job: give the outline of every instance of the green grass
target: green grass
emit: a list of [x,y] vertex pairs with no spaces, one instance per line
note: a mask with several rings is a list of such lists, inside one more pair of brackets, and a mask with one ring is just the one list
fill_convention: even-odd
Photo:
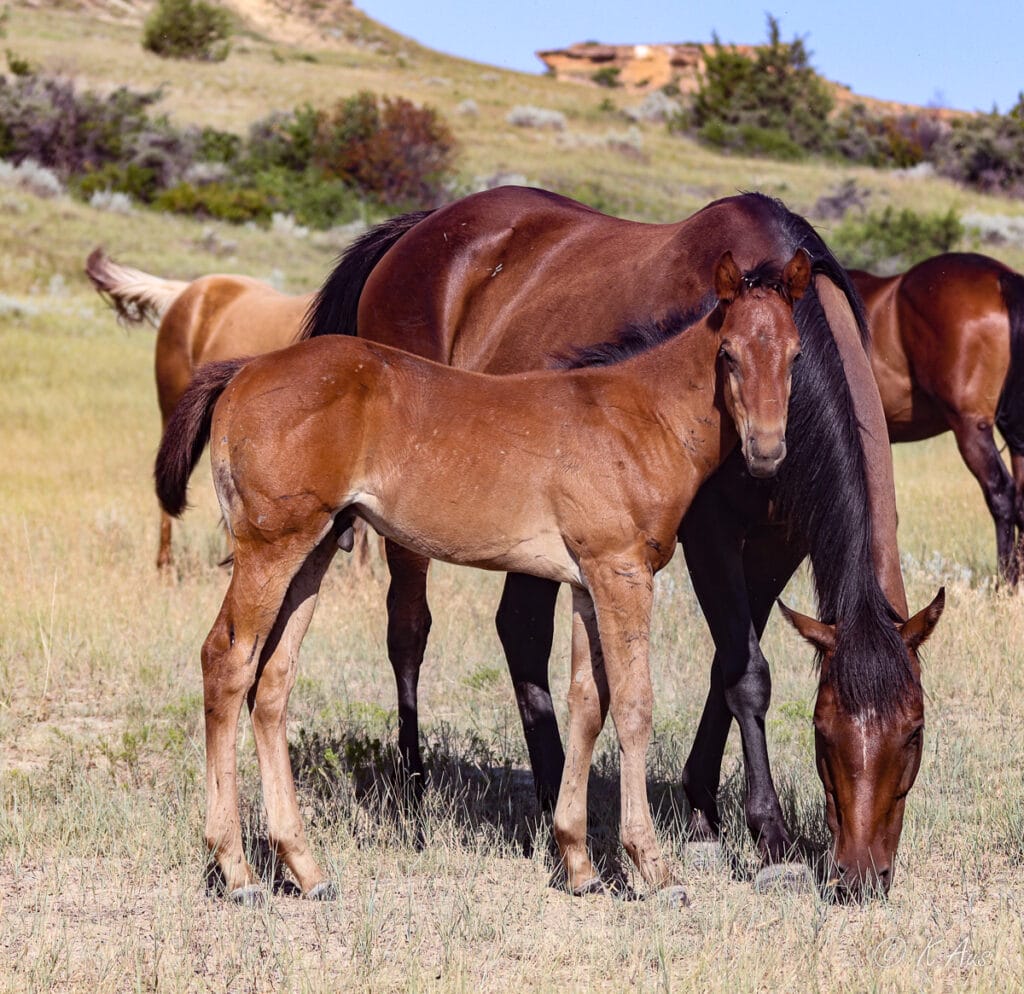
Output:
[[[439,566],[429,587],[435,621],[422,681],[421,710],[431,787],[419,832],[395,801],[395,694],[385,649],[385,567],[361,579],[340,559],[328,575],[292,697],[290,733],[311,842],[342,888],[338,903],[314,906],[279,892],[262,911],[241,910],[208,895],[203,843],[203,718],[198,652],[227,584],[216,506],[204,463],[195,475],[191,508],[176,532],[177,571],[170,581],[155,576],[157,518],[150,471],[160,428],[152,381],[152,331],[121,329],[80,275],[85,256],[97,241],[131,265],[176,278],[222,269],[252,273],[296,292],[317,285],[337,246],[250,229],[215,228],[234,252],[216,254],[202,224],[147,213],[126,217],[0,188],[0,285],[17,307],[0,306],[0,893],[0,989],[15,991],[751,990],[1018,991],[1024,978],[1022,884],[1024,788],[1019,762],[1024,640],[1019,598],[993,590],[994,535],[978,489],[948,437],[895,449],[901,539],[910,604],[919,609],[946,583],[948,608],[924,657],[928,725],[923,770],[910,798],[892,899],[862,907],[829,907],[808,896],[755,895],[749,883],[754,851],[741,825],[739,743],[730,739],[722,803],[739,872],[688,870],[691,909],[570,897],[552,887],[546,828],[537,828],[525,748],[492,621],[501,577]],[[482,106],[475,122],[459,118],[466,176],[506,168],[563,184],[596,183],[646,217],[675,218],[733,189],[767,188],[802,209],[849,171],[721,158],[646,125],[647,165],[503,125],[506,108],[524,102],[564,110],[573,133],[598,137],[610,126],[597,104],[626,96],[499,72],[502,86],[481,79],[492,71],[409,48],[404,57],[348,47],[304,62],[290,47],[251,38],[221,67],[177,66],[142,54],[134,27],[16,7],[9,41],[16,52],[93,84],[168,82],[167,107],[178,116],[237,128],[278,106],[364,87],[429,100],[448,111],[468,95]],[[683,857],[677,781],[705,695],[711,644],[679,557],[658,579],[651,662],[656,698],[650,778],[663,840]],[[774,692],[767,730],[777,781],[801,831],[821,831],[821,789],[813,768],[811,652],[774,616],[763,645],[773,664]],[[931,210],[969,203],[997,213],[1021,212],[1018,205],[969,195],[935,179],[912,183],[866,170],[855,173],[883,201]],[[615,738],[605,729],[593,780],[592,836],[599,858],[619,862]],[[249,846],[260,856],[262,816],[251,732],[242,725],[240,747]],[[550,672],[563,728],[568,666],[568,600],[563,593]],[[800,573],[784,596],[801,611],[814,608],[807,576]]]

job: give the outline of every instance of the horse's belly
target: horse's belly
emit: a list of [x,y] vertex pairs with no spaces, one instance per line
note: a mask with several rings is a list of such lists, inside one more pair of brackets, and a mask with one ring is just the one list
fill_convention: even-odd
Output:
[[477,521],[474,515],[457,510],[432,512],[425,503],[419,502],[417,507],[394,508],[374,494],[359,493],[353,501],[362,516],[382,535],[422,555],[455,564],[506,572],[519,572],[559,582],[582,584],[579,565],[569,552],[559,531],[549,524],[539,523],[535,530],[521,525],[513,527],[499,517],[493,520]]

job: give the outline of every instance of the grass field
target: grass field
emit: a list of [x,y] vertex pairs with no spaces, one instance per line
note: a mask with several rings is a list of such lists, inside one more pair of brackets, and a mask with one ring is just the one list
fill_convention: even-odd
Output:
[[[0,613],[0,991],[679,990],[1019,991],[1024,983],[1024,780],[1021,773],[1024,631],[1020,599],[993,589],[994,535],[979,492],[946,436],[895,453],[905,575],[912,609],[922,607],[944,582],[948,608],[924,656],[928,727],[921,775],[911,794],[892,894],[889,901],[835,908],[807,895],[753,893],[754,852],[743,827],[738,743],[731,739],[723,797],[733,869],[688,867],[689,909],[571,897],[552,886],[546,829],[537,822],[522,735],[492,621],[501,578],[473,571],[436,567],[430,589],[435,620],[420,692],[431,786],[421,826],[406,821],[389,785],[396,720],[393,683],[384,648],[385,568],[360,578],[340,557],[328,576],[292,698],[290,736],[311,841],[341,887],[340,901],[319,906],[293,897],[284,882],[262,910],[230,907],[208,890],[203,842],[203,741],[199,648],[226,589],[223,544],[205,462],[195,476],[192,508],[177,531],[175,576],[156,576],[157,515],[150,478],[159,425],[152,382],[152,332],[122,330],[79,274],[86,253],[99,240],[128,263],[175,278],[221,269],[248,272],[296,292],[319,283],[338,243],[143,214],[117,215],[0,187]],[[239,127],[277,106],[370,86],[452,108],[469,95],[495,110],[460,124],[466,177],[510,169],[568,190],[587,181],[618,192],[633,215],[669,220],[737,188],[764,188],[802,209],[849,171],[720,158],[649,127],[643,134],[646,164],[558,144],[553,136],[514,133],[503,123],[506,106],[527,102],[566,110],[573,134],[600,135],[609,127],[593,109],[604,95],[508,73],[501,88],[480,79],[491,71],[412,49],[405,57],[346,50],[306,62],[257,37],[221,67],[180,66],[141,55],[131,26],[15,8],[8,39],[13,50],[91,83],[168,81],[168,110],[185,118]],[[711,645],[679,557],[658,579],[652,658],[656,703],[650,775],[662,839],[685,865],[678,780],[705,693]],[[795,825],[812,838],[822,835],[821,788],[813,768],[811,651],[775,616],[764,639],[776,683],[767,731],[777,780]],[[935,179],[916,183],[866,171],[856,174],[884,202],[1021,214],[1020,205],[965,193]],[[595,852],[617,863],[617,760],[613,735],[606,729],[593,779],[592,826]],[[251,733],[240,729],[246,818],[253,855],[273,875],[260,847],[262,818]],[[551,673],[564,728],[568,600],[562,603]],[[801,611],[814,611],[809,582],[800,574],[784,596]],[[1022,268],[1024,252],[1009,249],[1000,256]]]

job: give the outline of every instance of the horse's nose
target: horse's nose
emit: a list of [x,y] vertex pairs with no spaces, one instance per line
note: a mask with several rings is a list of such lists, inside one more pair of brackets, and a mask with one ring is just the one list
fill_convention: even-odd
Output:
[[890,891],[892,872],[890,866],[864,868],[858,865],[850,865],[841,863],[836,866],[835,898],[842,903],[862,900],[875,896],[886,897]]
[[777,472],[786,455],[786,444],[784,436],[769,440],[763,440],[758,436],[752,435],[748,442],[746,462],[751,475],[760,478],[766,478],[774,476]]

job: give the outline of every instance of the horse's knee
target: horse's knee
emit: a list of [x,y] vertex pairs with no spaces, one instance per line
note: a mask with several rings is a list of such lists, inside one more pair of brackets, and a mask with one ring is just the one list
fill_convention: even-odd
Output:
[[743,673],[735,681],[728,683],[725,689],[725,699],[730,710],[734,715],[751,714],[762,717],[767,713],[771,697],[771,677],[767,661],[759,650],[751,658]]

